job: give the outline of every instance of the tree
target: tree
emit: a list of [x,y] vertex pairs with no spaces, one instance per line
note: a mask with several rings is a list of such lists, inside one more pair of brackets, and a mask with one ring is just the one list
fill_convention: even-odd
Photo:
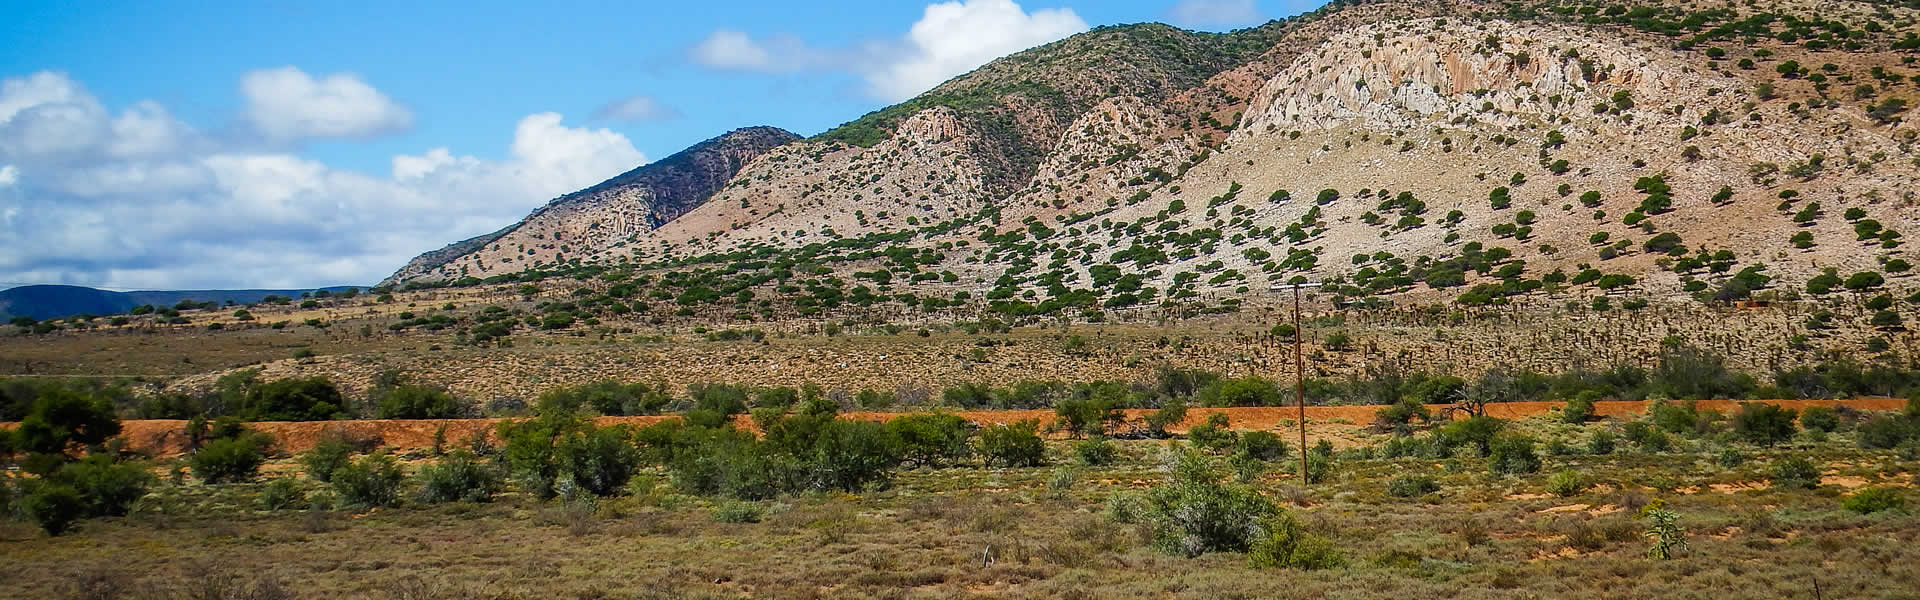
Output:
[[382,419],[445,419],[459,417],[461,403],[442,389],[421,385],[401,385],[377,392],[376,415]]
[[[109,400],[103,396],[88,394],[61,386],[48,386],[40,391],[31,408],[12,433],[12,446],[18,451],[41,455],[42,459],[28,462],[53,467],[64,461],[66,455],[78,449],[98,446],[121,432],[121,425]],[[50,472],[51,468],[35,470],[40,474]]]
[[1023,420],[1010,424],[990,424],[979,433],[978,450],[989,466],[1010,467],[1031,467],[1045,464],[1045,445],[1037,434],[1038,421]]
[[968,442],[972,434],[970,423],[959,416],[947,414],[914,414],[896,417],[886,424],[898,442],[902,456],[920,466],[933,467],[964,459],[972,453]]
[[189,462],[195,476],[208,484],[248,481],[254,478],[265,459],[265,450],[272,440],[263,434],[247,433],[241,435],[216,439],[206,444],[193,454]]
[[1798,415],[1797,411],[1783,408],[1777,405],[1761,402],[1743,403],[1741,409],[1733,418],[1733,426],[1736,433],[1749,442],[1770,446],[1791,438],[1797,430],[1795,421]]
[[347,417],[347,402],[338,389],[330,380],[318,376],[306,378],[287,378],[256,386],[248,390],[237,412],[251,420],[260,421],[303,421],[336,420]]

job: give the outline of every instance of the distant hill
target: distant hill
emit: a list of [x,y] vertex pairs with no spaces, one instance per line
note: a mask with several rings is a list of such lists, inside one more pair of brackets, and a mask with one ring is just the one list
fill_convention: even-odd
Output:
[[240,290],[201,290],[117,292],[81,286],[57,285],[32,285],[0,290],[0,319],[24,316],[40,319],[57,318],[80,314],[108,315],[124,313],[139,305],[171,306],[183,300],[205,302],[246,304],[258,302],[270,295],[294,297],[317,290],[340,291],[351,288],[364,289],[358,286],[340,286],[312,289],[278,290],[262,289]]

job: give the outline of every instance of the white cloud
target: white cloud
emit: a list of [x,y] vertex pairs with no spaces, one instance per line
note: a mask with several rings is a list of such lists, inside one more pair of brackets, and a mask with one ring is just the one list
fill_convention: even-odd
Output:
[[922,16],[901,39],[866,42],[842,49],[821,49],[785,33],[757,41],[744,32],[722,29],[714,32],[690,50],[694,62],[713,69],[768,73],[812,71],[840,71],[861,74],[871,95],[890,101],[902,101],[1002,56],[1058,40],[1089,29],[1088,24],[1069,8],[1028,11],[1012,0],[956,0],[927,5]]
[[16,152],[14,137],[0,137],[0,246],[0,280],[79,284],[121,288],[299,287],[338,283],[373,284],[422,251],[496,229],[554,197],[594,184],[646,162],[626,137],[604,128],[568,127],[558,113],[536,113],[518,121],[505,159],[486,160],[440,148],[391,158],[391,173],[367,174],[336,168],[301,156],[218,140],[172,118],[164,106],[150,102],[134,103],[114,118],[83,88],[59,74],[0,79],[0,132],[58,109],[86,113],[98,135],[59,154]]
[[595,111],[594,118],[604,120],[639,121],[671,120],[682,116],[679,111],[658,101],[650,96],[638,95],[610,102]]
[[951,78],[979,67],[996,58],[1061,39],[1088,29],[1088,25],[1070,9],[1037,10],[1029,14],[1011,0],[964,0],[927,5],[921,20],[913,25],[907,37],[911,51],[900,59],[870,71],[866,77],[876,95],[891,100],[906,100]]
[[247,102],[246,116],[264,135],[279,139],[311,137],[366,137],[408,128],[413,121],[410,111],[354,75],[336,74],[317,79],[294,66],[250,72],[242,78],[241,91]]
[[1264,15],[1254,4],[1254,0],[1182,0],[1167,11],[1167,18],[1177,24],[1193,26],[1243,25],[1256,23],[1267,19]]

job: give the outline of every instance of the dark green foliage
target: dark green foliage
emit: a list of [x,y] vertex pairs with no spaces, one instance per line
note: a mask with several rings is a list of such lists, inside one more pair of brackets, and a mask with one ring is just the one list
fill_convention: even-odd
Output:
[[254,433],[245,433],[237,436],[216,439],[206,444],[193,454],[189,461],[194,475],[206,483],[213,484],[248,481],[256,476],[259,468],[265,461],[265,449],[271,445],[272,440],[264,434]]
[[525,490],[542,499],[551,498],[557,493],[556,487],[566,472],[561,462],[559,447],[561,441],[571,434],[588,427],[586,421],[574,413],[563,411],[550,411],[533,420],[503,422],[498,427],[498,434],[504,445],[501,458],[507,467],[508,475],[520,482]]
[[1602,456],[1612,454],[1616,448],[1616,442],[1615,435],[1609,430],[1602,429],[1594,432],[1590,437],[1586,448],[1590,454]]
[[554,453],[559,469],[567,474],[575,487],[597,496],[609,496],[615,494],[631,479],[639,462],[639,453],[631,442],[632,430],[624,425],[600,428],[585,428],[574,430],[560,439],[554,448]]
[[421,385],[402,385],[396,387],[375,391],[376,417],[384,419],[446,419],[460,416],[462,404],[442,389]]
[[1915,436],[1916,427],[1910,419],[1897,416],[1881,416],[1870,419],[1858,427],[1858,443],[1862,448],[1873,449],[1893,449]]
[[301,462],[307,475],[316,481],[329,482],[334,472],[349,462],[355,448],[341,435],[333,433],[324,435],[313,448],[301,456]]
[[1156,411],[1147,415],[1145,419],[1149,433],[1156,437],[1164,437],[1168,436],[1167,427],[1181,423],[1186,418],[1187,406],[1185,402],[1176,398],[1168,400]]
[[1259,525],[1266,517],[1282,512],[1281,508],[1249,487],[1227,484],[1208,456],[1187,451],[1174,460],[1170,482],[1148,491],[1145,520],[1151,528],[1154,546],[1165,552],[1190,557],[1209,552],[1245,552],[1262,531]]
[[111,457],[104,455],[92,455],[64,465],[49,478],[50,483],[68,487],[78,492],[82,499],[83,514],[87,516],[124,516],[134,502],[143,496],[154,478],[139,465],[114,461]]
[[1832,407],[1818,406],[1810,406],[1800,413],[1800,425],[1806,429],[1833,432],[1840,426],[1840,420],[1837,412]]
[[800,457],[804,460],[805,484],[808,489],[853,492],[861,491],[870,485],[885,484],[900,461],[899,443],[882,423],[837,419],[829,422],[821,429],[810,454]]
[[1573,424],[1583,423],[1591,419],[1594,415],[1595,403],[1600,397],[1600,393],[1596,390],[1584,390],[1577,394],[1562,407],[1561,418],[1563,422]]
[[451,453],[436,463],[422,467],[417,476],[422,487],[421,501],[428,503],[463,502],[487,502],[502,489],[502,479],[494,468],[481,462],[469,451],[461,449]]
[[1451,446],[1472,445],[1483,456],[1490,454],[1495,437],[1505,428],[1505,421],[1494,417],[1479,416],[1453,421],[1441,427],[1437,432]]
[[333,383],[324,377],[282,379],[253,387],[246,393],[236,412],[249,420],[258,421],[302,421],[335,420],[347,418],[347,402]]
[[397,506],[402,499],[401,490],[405,481],[405,474],[400,464],[392,457],[383,453],[376,453],[351,462],[337,469],[332,473],[331,484],[340,501],[347,506],[364,508]]
[[109,398],[63,387],[49,387],[40,391],[19,423],[11,432],[13,450],[34,454],[60,456],[82,449],[97,446],[120,432],[121,426]]
[[973,426],[964,418],[948,414],[913,414],[900,416],[888,421],[887,426],[896,440],[903,458],[923,467],[936,467],[966,459],[971,453],[970,440]]
[[1334,568],[1344,564],[1345,560],[1325,537],[1309,533],[1292,514],[1284,509],[1277,509],[1276,513],[1269,515],[1260,521],[1259,530],[1249,547],[1249,564],[1256,568],[1284,568],[1310,570]]
[[1074,386],[1069,396],[1058,401],[1055,408],[1056,416],[1055,426],[1075,435],[1102,435],[1112,426],[1124,421],[1124,415],[1121,410],[1130,406],[1130,391],[1122,384],[1111,382],[1095,382]]
[[[602,415],[614,416],[658,414],[671,403],[671,399],[663,390],[644,384],[626,384],[613,380],[603,380],[575,387],[554,389],[542,394],[537,404],[543,407],[552,407],[568,410],[591,410]],[[745,411],[744,404],[736,407],[728,403],[724,407],[709,403],[708,408],[739,409],[725,414],[737,414]],[[763,393],[761,398],[766,399],[768,395]]]
[[1425,422],[1431,421],[1432,417],[1426,407],[1418,397],[1409,395],[1394,404],[1376,411],[1375,424],[1386,429],[1391,429],[1408,424],[1415,419]]
[[1115,460],[1117,453],[1116,447],[1110,440],[1104,437],[1094,437],[1074,443],[1073,449],[1075,456],[1082,465],[1089,466],[1099,466],[1109,464]]
[[1216,450],[1225,448],[1234,444],[1237,439],[1237,434],[1229,429],[1229,418],[1224,413],[1214,412],[1209,414],[1206,422],[1189,428],[1187,435],[1189,439],[1195,447],[1210,450]]
[[274,511],[301,507],[306,501],[306,496],[294,479],[285,477],[271,479],[263,488],[259,496],[259,502],[262,509],[270,511]]
[[1754,402],[1742,404],[1742,409],[1733,417],[1733,429],[1744,439],[1753,443],[1770,446],[1791,438],[1797,430],[1796,423],[1797,414],[1795,410],[1782,408],[1774,404]]
[[1818,468],[1807,458],[1799,456],[1792,456],[1775,461],[1769,483],[1775,487],[1790,489],[1812,489],[1819,486],[1821,478]]
[[1196,402],[1201,406],[1216,407],[1279,406],[1283,400],[1280,390],[1272,381],[1256,376],[1243,377],[1245,378],[1222,379],[1216,380],[1203,388],[1195,395]]
[[23,512],[51,536],[59,536],[69,530],[72,524],[85,516],[85,499],[78,491],[69,486],[56,483],[44,482],[33,486],[22,501]]
[[1387,491],[1389,495],[1404,498],[1413,498],[1438,491],[1440,487],[1433,477],[1420,475],[1403,475],[1395,477],[1388,482]]
[[1541,466],[1541,462],[1534,449],[1535,444],[1532,439],[1517,435],[1501,435],[1493,443],[1488,458],[1489,469],[1495,474],[1521,474],[1537,472]]
[[1251,431],[1243,433],[1239,437],[1236,453],[1237,455],[1263,461],[1271,461],[1284,458],[1288,452],[1288,445],[1276,434],[1266,431]]
[[1905,508],[1905,499],[1902,495],[1900,489],[1891,487],[1872,487],[1859,490],[1844,500],[1842,504],[1845,509],[1859,514],[1870,514],[1890,510],[1899,511]]
[[1030,419],[1014,423],[990,425],[981,430],[978,442],[978,450],[989,466],[1008,467],[1031,467],[1045,464],[1045,450],[1043,442],[1037,434],[1038,423]]

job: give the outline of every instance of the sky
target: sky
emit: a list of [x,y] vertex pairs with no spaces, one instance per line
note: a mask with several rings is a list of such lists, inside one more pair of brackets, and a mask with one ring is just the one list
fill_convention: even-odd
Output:
[[1198,30],[1227,31],[1312,10],[1319,0],[989,0],[663,3],[625,1],[299,2],[283,1],[111,2],[83,1],[0,5],[0,146],[0,287],[57,283],[117,289],[299,288],[374,284],[420,253],[509,225],[546,202],[741,126],[772,125],[809,136],[906,99],[991,60],[1102,25],[1158,21]]

